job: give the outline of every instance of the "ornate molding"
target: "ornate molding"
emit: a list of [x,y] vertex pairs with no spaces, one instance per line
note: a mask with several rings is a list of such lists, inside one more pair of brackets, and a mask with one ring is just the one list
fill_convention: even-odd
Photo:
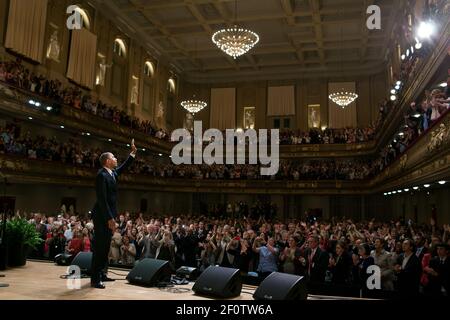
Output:
[[430,140],[427,146],[428,151],[432,153],[433,153],[440,150],[450,142],[450,119],[446,119],[448,120],[440,124],[439,127],[431,132]]

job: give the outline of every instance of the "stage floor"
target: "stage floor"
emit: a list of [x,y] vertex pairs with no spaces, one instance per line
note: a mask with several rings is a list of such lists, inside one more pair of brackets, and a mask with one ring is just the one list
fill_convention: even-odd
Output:
[[[186,285],[181,285],[169,288],[150,288],[137,286],[128,284],[125,278],[129,271],[110,268],[109,276],[118,281],[105,283],[107,289],[95,289],[90,287],[90,278],[81,279],[81,284],[80,289],[71,289],[68,285],[68,280],[60,278],[67,273],[67,267],[63,266],[58,266],[53,263],[47,262],[28,261],[25,267],[9,269],[0,273],[6,276],[0,278],[0,283],[8,283],[9,287],[0,287],[0,300],[210,300],[212,299],[194,295],[192,289],[193,283]],[[256,288],[244,285],[241,295],[232,300],[253,300],[252,295]],[[316,296],[310,295],[308,300],[356,300],[351,298],[339,297]]]

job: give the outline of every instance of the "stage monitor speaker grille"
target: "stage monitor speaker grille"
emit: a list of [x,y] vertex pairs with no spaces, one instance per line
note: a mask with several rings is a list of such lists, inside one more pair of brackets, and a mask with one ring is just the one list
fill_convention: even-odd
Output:
[[170,265],[168,261],[163,260],[151,259],[147,258],[138,262],[135,266],[129,273],[126,278],[128,282],[133,284],[151,287],[152,286],[156,286],[162,282],[170,282],[171,274],[171,270]]
[[80,268],[81,274],[87,275],[91,275],[92,253],[93,252],[79,252],[72,261],[71,264],[72,265],[78,266]]
[[260,285],[254,293],[253,298],[257,300],[306,300],[308,295],[307,290],[305,277],[299,276],[284,273],[273,272],[266,279],[262,281]]
[[222,298],[229,298],[239,296],[242,289],[242,282],[239,269],[227,268],[214,266],[210,266],[202,273],[195,283],[192,290],[198,295],[215,297]]

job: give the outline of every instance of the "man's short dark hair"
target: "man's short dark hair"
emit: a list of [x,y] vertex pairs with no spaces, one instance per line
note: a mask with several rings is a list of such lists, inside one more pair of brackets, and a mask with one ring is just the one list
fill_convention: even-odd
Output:
[[102,154],[101,155],[99,159],[100,164],[103,166],[105,165],[107,160],[110,159],[111,155],[111,153],[107,152]]

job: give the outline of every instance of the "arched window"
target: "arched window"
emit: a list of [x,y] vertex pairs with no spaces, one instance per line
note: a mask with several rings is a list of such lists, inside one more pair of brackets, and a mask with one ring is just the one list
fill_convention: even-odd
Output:
[[124,41],[121,39],[117,38],[114,42],[113,50],[116,55],[120,57],[126,57],[126,47]]
[[[72,8],[72,10],[79,13],[81,17],[82,27],[88,30],[90,30],[91,26],[91,23],[88,12],[84,9],[83,9],[78,5],[74,5]],[[70,6],[69,9],[70,11]]]
[[173,123],[173,118],[175,105],[176,93],[176,82],[175,78],[171,77],[170,77],[168,81],[167,87],[166,108],[166,122],[170,127]]
[[176,84],[175,79],[171,78],[168,81],[168,90],[170,94],[171,92],[173,95],[176,91]]
[[153,77],[155,69],[154,68],[154,64],[152,62],[148,61],[146,61],[144,67],[144,74],[149,77]]

